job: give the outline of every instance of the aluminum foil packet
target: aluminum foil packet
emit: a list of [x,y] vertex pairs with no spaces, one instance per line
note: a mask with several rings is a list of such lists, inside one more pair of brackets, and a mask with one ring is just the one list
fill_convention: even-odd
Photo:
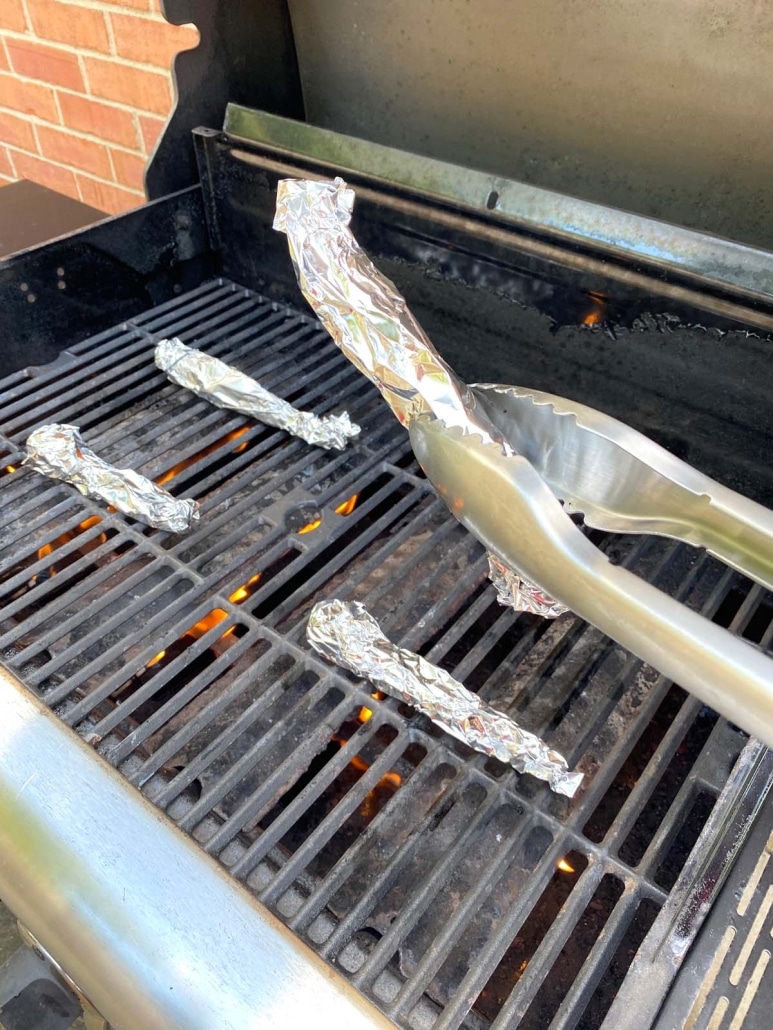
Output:
[[26,440],[27,454],[23,464],[51,478],[69,483],[85,495],[102,500],[119,511],[155,528],[180,533],[190,529],[199,519],[199,505],[193,499],[178,499],[145,477],[132,470],[115,468],[96,455],[83,441],[78,427],[66,424],[49,424],[34,430]]
[[[333,181],[281,180],[278,185],[274,228],[287,234],[290,253],[301,290],[334,341],[358,369],[376,385],[404,427],[420,416],[431,415],[447,425],[481,437],[484,443],[499,446],[506,454],[513,451],[477,404],[474,395],[442,359],[393,283],[374,266],[349,229],[355,194],[339,176]],[[537,587],[490,556],[491,576],[502,604],[553,619],[566,610]]]
[[509,717],[486,704],[447,673],[418,655],[395,645],[385,637],[376,621],[361,603],[331,600],[317,603],[312,610],[307,627],[307,638],[317,652],[329,660],[369,680],[385,692],[404,700],[426,715],[447,732],[476,750],[510,764],[517,770],[547,781],[553,791],[573,798],[582,783],[583,774],[569,772],[566,760],[537,736],[521,728]]
[[483,414],[476,411],[474,396],[439,355],[393,283],[374,266],[349,229],[355,193],[339,176],[334,181],[282,180],[278,183],[276,216],[272,227],[287,234],[290,254],[302,292],[338,346],[354,364],[378,389],[404,426],[419,415],[432,414],[448,425],[481,435],[485,442],[503,442]]
[[522,611],[548,618],[557,618],[570,610],[548,595],[535,585],[529,582],[488,552],[487,556],[489,567],[488,577],[496,588],[498,601],[501,605],[511,607],[518,611]]
[[299,410],[263,387],[254,379],[214,357],[196,349],[188,347],[178,338],[160,340],[155,350],[155,364],[175,383],[206,399],[216,406],[245,414],[265,423],[284,430],[312,445],[328,449],[344,450],[351,439],[360,433],[360,427],[351,421],[347,412],[337,415],[318,416],[313,413]]

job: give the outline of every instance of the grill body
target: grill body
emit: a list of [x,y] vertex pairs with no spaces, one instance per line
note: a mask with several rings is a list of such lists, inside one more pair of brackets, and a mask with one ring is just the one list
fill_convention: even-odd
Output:
[[[639,1026],[654,1014],[765,792],[771,769],[759,745],[571,615],[553,624],[497,606],[481,549],[450,516],[413,461],[407,437],[378,397],[301,306],[283,239],[269,230],[278,176],[326,172],[326,167],[204,129],[196,134],[201,185],[7,263],[1,272],[5,318],[14,318],[15,343],[0,390],[0,646],[3,662],[58,716],[317,953],[400,1026],[454,1028]],[[363,175],[352,177],[360,195],[355,230],[378,264],[398,282],[444,355],[466,379],[508,381],[564,393],[623,418],[730,485],[771,504],[766,393],[771,375],[764,324],[771,316],[767,300],[626,262],[515,226],[493,214],[474,215]],[[587,787],[574,803],[451,740],[411,710],[317,660],[304,642],[305,618],[316,599],[333,596],[363,600],[392,638],[428,657],[550,742],[587,775]],[[147,529],[19,466],[27,432],[49,420],[75,423],[98,454],[202,502],[202,523],[182,538]],[[323,413],[345,407],[364,433],[346,453],[325,453],[179,391],[152,365],[154,342],[172,334],[236,365],[296,405]],[[768,650],[773,638],[773,604],[765,592],[713,560],[669,540],[594,536],[606,553],[709,617]]]

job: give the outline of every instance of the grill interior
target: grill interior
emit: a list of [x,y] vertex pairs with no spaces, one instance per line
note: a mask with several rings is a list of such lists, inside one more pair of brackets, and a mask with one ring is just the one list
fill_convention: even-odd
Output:
[[[219,278],[69,349],[54,364],[15,373],[0,384],[0,656],[30,688],[293,929],[403,1027],[600,1027],[643,938],[675,884],[745,741],[745,735],[571,614],[552,623],[498,606],[481,547],[450,517],[414,462],[407,436],[378,396],[309,317]],[[408,707],[318,660],[304,642],[306,617],[315,600],[335,596],[363,600],[394,640],[425,655],[546,740],[587,776],[582,793],[573,802],[450,739]],[[202,522],[185,537],[155,531],[106,511],[70,488],[19,467],[24,441],[34,427],[53,420],[78,424],[91,448],[114,464],[136,468],[177,494],[201,501]],[[322,413],[345,408],[364,430],[356,445],[343,453],[315,450],[279,431],[214,408],[167,382],[151,360],[155,342],[171,334],[234,364],[298,406]],[[607,554],[707,616],[769,650],[773,632],[773,603],[763,590],[705,555],[664,539],[591,535]]]

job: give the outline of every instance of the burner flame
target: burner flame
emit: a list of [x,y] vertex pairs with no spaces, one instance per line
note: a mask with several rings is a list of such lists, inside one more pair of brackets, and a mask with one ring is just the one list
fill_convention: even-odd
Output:
[[[80,522],[75,529],[65,532],[52,541],[41,546],[37,551],[38,560],[48,557],[56,550],[77,537],[79,535],[102,521],[100,516],[93,515]],[[84,543],[81,553],[87,553],[106,542],[107,537],[104,531],[95,538]],[[48,571],[48,575],[52,576],[56,574],[57,569],[53,565]]]
[[250,597],[254,593],[261,578],[261,573],[258,573],[249,579],[246,583],[239,587],[229,596],[229,600],[235,604],[239,604]]
[[[242,436],[248,432],[249,426],[245,426],[232,431],[211,444],[176,464],[172,468],[155,479],[156,485],[163,486],[191,466],[228,443]],[[240,453],[249,445],[247,440],[231,451],[235,454]]]
[[335,509],[335,513],[343,516],[347,516],[353,512],[358,502],[359,494],[355,493],[349,498],[343,502],[337,507]]

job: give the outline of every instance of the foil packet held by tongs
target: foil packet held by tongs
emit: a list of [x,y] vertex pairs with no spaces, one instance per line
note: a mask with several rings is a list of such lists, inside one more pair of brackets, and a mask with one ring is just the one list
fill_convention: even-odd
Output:
[[372,264],[349,228],[355,195],[340,178],[332,182],[287,180],[279,181],[275,227],[287,234],[290,253],[302,292],[344,353],[376,385],[409,434],[417,461],[452,513],[486,548],[500,599],[536,599],[552,615],[553,598],[728,718],[773,747],[773,661],[759,650],[620,565],[615,565],[573,521],[569,513],[582,512],[587,525],[610,532],[657,533],[701,547],[773,590],[773,513],[710,479],[623,423],[571,400],[517,386],[462,383],[435,349],[392,282]]
[[343,450],[351,439],[360,433],[360,427],[351,422],[348,413],[320,416],[299,409],[267,390],[254,379],[214,357],[196,349],[188,347],[178,338],[161,340],[155,348],[155,364],[175,383],[193,392],[218,407],[243,413],[269,425],[282,429],[312,445],[328,449]]
[[49,424],[34,430],[26,440],[27,455],[22,463],[47,477],[72,484],[84,495],[101,500],[119,511],[155,528],[180,533],[189,529],[199,518],[199,505],[194,499],[178,499],[142,475],[132,470],[115,468],[96,455],[84,442],[77,427],[66,424]]
[[[442,359],[392,282],[373,265],[348,228],[354,202],[354,193],[340,177],[332,181],[280,180],[274,228],[285,233],[301,290],[326,329],[353,364],[376,385],[400,422],[407,428],[420,417],[433,416],[466,434],[475,434],[486,444],[499,446],[511,454],[510,444],[478,406],[472,392]],[[518,610],[553,618],[569,610],[489,552],[490,573],[500,602]]]
[[583,774],[570,772],[565,758],[534,734],[520,727],[505,714],[489,706],[446,672],[417,654],[393,644],[382,632],[377,622],[360,602],[329,601],[317,602],[312,610],[307,627],[307,638],[317,652],[329,660],[369,680],[385,692],[400,698],[415,707],[448,733],[476,750],[512,765],[517,771],[530,774],[545,781],[558,793],[573,797],[582,783]]

